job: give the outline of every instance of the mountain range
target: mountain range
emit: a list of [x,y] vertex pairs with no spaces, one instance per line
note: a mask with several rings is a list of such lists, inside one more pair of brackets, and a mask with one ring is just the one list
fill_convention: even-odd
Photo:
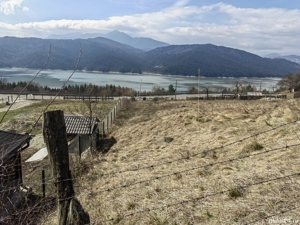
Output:
[[131,46],[135,48],[140,49],[145,51],[149,51],[159,47],[164,47],[170,45],[168,43],[162,42],[149,38],[144,37],[140,37],[134,38],[123,32],[117,31],[119,30],[115,30],[106,34],[98,33],[89,33],[85,34],[78,32],[61,35],[52,35],[48,36],[48,39],[85,39],[101,37],[107,38],[117,42]]
[[17,67],[34,68],[38,69],[42,67],[47,58],[50,46],[51,50],[50,58],[46,68],[68,70],[74,69],[79,56],[80,48],[82,49],[82,53],[78,70],[110,72],[133,73],[153,73],[169,75],[176,75],[197,76],[199,67],[201,70],[201,76],[214,77],[281,77],[286,74],[300,71],[300,65],[285,59],[277,58],[272,59],[259,56],[248,52],[222,46],[218,46],[210,44],[184,45],[169,45],[157,48],[147,51],[103,37],[83,39],[50,39],[28,38],[4,37],[0,39],[0,67]]
[[296,55],[281,55],[276,53],[272,53],[265,56],[265,57],[274,59],[275,58],[280,58],[288,60],[292,62],[294,62],[300,64],[300,56]]

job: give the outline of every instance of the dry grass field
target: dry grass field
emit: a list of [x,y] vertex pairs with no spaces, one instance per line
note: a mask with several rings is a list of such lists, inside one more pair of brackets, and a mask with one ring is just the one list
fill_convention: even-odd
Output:
[[[299,100],[266,100],[246,101],[231,100],[225,101],[188,101],[184,100],[172,101],[134,101],[121,111],[106,138],[106,143],[117,141],[105,152],[100,152],[93,157],[82,160],[80,173],[76,173],[74,180],[76,195],[83,206],[90,216],[92,224],[214,224],[286,224],[299,224],[300,194],[300,157],[299,153],[300,141],[299,121],[300,109]],[[54,209],[41,215],[40,225],[57,224],[57,213]]]
[[[93,224],[245,224],[250,223],[259,224],[279,222],[285,219],[290,221],[299,219],[299,183],[300,159],[298,151],[300,143],[298,115],[300,110],[298,100],[262,100],[260,101],[184,101],[133,102],[119,117],[111,131],[108,138],[114,137],[117,141],[106,154],[100,154],[94,158],[87,173],[82,175],[76,182],[78,198],[89,213]],[[55,224],[56,212],[52,212],[45,224]]]

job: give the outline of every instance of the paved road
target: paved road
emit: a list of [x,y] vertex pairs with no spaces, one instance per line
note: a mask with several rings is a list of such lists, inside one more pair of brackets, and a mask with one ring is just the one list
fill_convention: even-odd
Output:
[[[134,98],[137,100],[143,100],[143,98],[150,99],[152,99],[156,97],[159,98],[170,99],[180,99],[180,100],[184,99],[202,97],[200,98],[205,98],[208,96],[205,94],[177,94],[176,96],[174,95],[168,95],[148,96],[138,96]],[[25,100],[35,100],[48,99],[52,99],[55,97],[52,95],[45,95],[37,94],[35,95],[29,94],[25,95],[20,95],[18,99],[18,101]],[[11,103],[19,96],[16,94],[0,94],[0,103],[4,104],[7,102]],[[209,97],[211,98],[217,97],[222,95],[220,94],[209,94]],[[131,97],[125,96],[121,96],[119,97],[114,97],[115,100],[124,97],[129,98]],[[57,99],[64,99],[64,97],[62,96],[58,96]]]

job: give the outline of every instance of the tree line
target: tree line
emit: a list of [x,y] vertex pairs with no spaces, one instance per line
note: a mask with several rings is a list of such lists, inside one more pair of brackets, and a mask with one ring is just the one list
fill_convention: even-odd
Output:
[[[131,88],[118,86],[110,84],[101,86],[92,84],[83,84],[79,85],[75,84],[76,85],[68,85],[63,88],[63,94],[85,95],[104,96],[128,96],[147,95],[156,94],[160,95],[171,94],[175,94],[177,91],[175,87],[171,84],[166,89],[158,85],[154,85],[151,91],[144,91],[141,93]],[[3,91],[18,92],[22,91],[26,87],[23,93],[55,93],[59,90],[57,88],[53,88],[46,86],[42,86],[37,83],[30,83],[23,81],[8,83],[6,78],[0,78],[0,90]],[[277,84],[276,90],[278,91],[289,90],[290,92],[295,91],[295,92],[300,90],[300,72],[290,74],[286,74]],[[258,91],[256,87],[251,85],[233,84],[232,88],[222,88],[219,90],[213,90],[215,91],[225,93],[231,93],[235,92],[244,93],[254,91]],[[210,91],[214,91],[207,87],[203,88],[199,90],[196,87],[192,86],[187,90],[187,93],[194,94]],[[261,92],[267,92],[265,89]]]
[[[105,85],[101,86],[92,84],[85,84],[79,85],[68,85],[64,87],[62,93],[65,94],[83,95],[104,96],[124,96],[122,95],[131,96],[136,96],[137,92],[131,88],[118,86],[114,85]],[[30,83],[22,81],[9,83],[5,78],[0,78],[0,91],[21,92],[25,87],[24,93],[55,93],[60,89],[56,88],[52,88],[47,86],[42,86],[36,83]]]

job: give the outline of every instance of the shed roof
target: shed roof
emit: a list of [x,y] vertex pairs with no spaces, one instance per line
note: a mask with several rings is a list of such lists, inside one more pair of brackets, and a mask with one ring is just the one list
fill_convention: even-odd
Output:
[[64,116],[65,121],[66,129],[67,134],[91,134],[99,121],[100,120],[96,117],[92,117],[76,116]]
[[30,135],[26,134],[19,134],[7,131],[0,130],[0,160],[4,159],[7,156],[14,153],[18,152],[23,146],[24,145],[28,143],[32,138]]

